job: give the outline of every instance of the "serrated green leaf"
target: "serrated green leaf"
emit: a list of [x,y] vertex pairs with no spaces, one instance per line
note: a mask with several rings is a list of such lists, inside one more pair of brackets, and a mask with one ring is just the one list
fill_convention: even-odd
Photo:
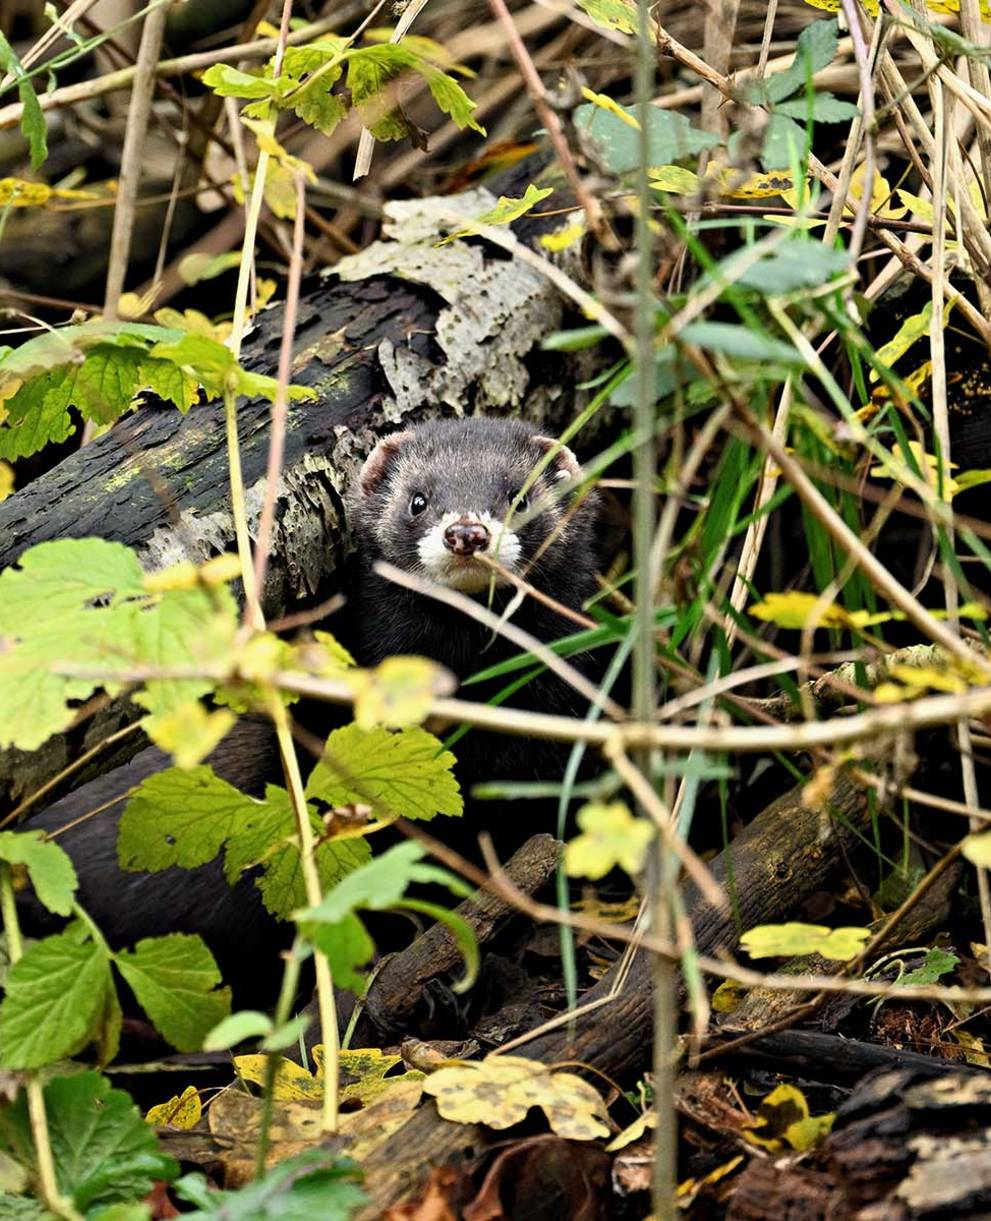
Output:
[[38,452],[48,445],[61,443],[75,432],[75,426],[66,408],[58,401],[49,401],[47,396],[55,376],[44,374],[28,382],[7,402],[8,420],[0,426],[0,457],[11,462]]
[[329,91],[329,85],[326,78],[321,77],[311,85],[304,85],[293,95],[288,107],[301,119],[326,135],[330,135],[347,113],[347,107],[343,98]]
[[449,116],[460,129],[468,127],[486,136],[486,129],[479,124],[472,114],[478,106],[467,94],[456,80],[439,69],[430,67],[420,60],[416,69],[424,76],[435,102],[440,110]]
[[[333,60],[342,56],[349,46],[349,40],[343,37],[332,35],[325,35],[320,38],[302,46],[286,48],[283,63],[283,73],[297,81],[319,69],[322,69]],[[328,87],[336,82],[342,74],[343,64],[335,68],[330,68],[321,73],[321,79],[327,82]]]
[[765,128],[761,156],[764,167],[768,169],[781,169],[803,160],[808,142],[808,138],[803,127],[788,116],[775,112],[769,118]]
[[796,53],[790,65],[783,70],[761,81],[752,82],[743,90],[746,100],[758,103],[770,102],[778,103],[800,90],[805,90],[813,76],[832,62],[837,50],[837,24],[835,19],[816,21],[805,27],[799,36],[796,46]]
[[55,843],[45,841],[41,832],[27,830],[19,832],[0,830],[0,859],[14,865],[23,865],[26,869],[37,898],[50,911],[63,916],[70,915],[74,896],[78,885],[76,873],[71,859],[66,852]]
[[5,36],[0,31],[0,70],[17,81],[18,92],[23,108],[20,128],[28,142],[32,169],[38,170],[48,156],[46,122],[32,82]]
[[107,991],[112,989],[109,960],[101,947],[91,942],[81,943],[68,931],[35,943],[27,948],[22,958],[10,968],[6,983],[6,994],[0,1006],[0,1063],[9,1068],[35,1068],[75,1054],[96,1037]]
[[[149,1194],[156,1180],[171,1182],[179,1171],[175,1161],[159,1152],[158,1139],[126,1092],[111,1089],[109,1081],[94,1072],[84,1072],[50,1081],[44,1088],[44,1099],[58,1188],[78,1209],[93,1217],[92,1209],[119,1201],[131,1201]],[[34,1164],[34,1147],[24,1094],[11,1106],[0,1109],[0,1137],[26,1165]]]
[[577,0],[579,5],[597,25],[603,28],[615,30],[627,34],[636,34],[638,26],[637,10],[632,0]]
[[113,960],[157,1030],[178,1050],[187,1052],[199,1050],[206,1033],[230,1013],[231,994],[229,988],[218,988],[222,977],[213,957],[203,940],[197,935],[175,933],[138,942],[133,951],[124,951],[116,954]]
[[200,1221],[219,1217],[226,1221],[315,1221],[348,1221],[367,1198],[359,1185],[362,1173],[354,1162],[340,1158],[333,1150],[315,1149],[282,1161],[268,1169],[265,1176],[236,1191],[217,1191],[208,1186],[203,1175],[188,1175],[176,1182],[175,1191],[179,1197],[197,1207],[199,1211],[182,1214],[184,1221]]
[[773,362],[804,367],[806,361],[796,350],[788,344],[738,324],[705,321],[686,325],[679,333],[680,338],[708,350],[720,352],[728,356],[750,361]]
[[173,865],[192,869],[214,859],[239,826],[249,825],[260,817],[264,804],[246,795],[215,775],[206,764],[187,770],[169,768],[144,780],[129,801],[120,820],[117,847],[119,863],[124,870],[161,870]]
[[896,981],[898,986],[913,986],[917,985],[930,986],[938,984],[942,976],[952,973],[960,963],[960,958],[955,954],[938,947],[931,947],[926,953],[923,963],[918,967],[906,973]]
[[394,732],[381,727],[364,730],[353,724],[334,731],[328,739],[324,756],[311,773],[306,788],[306,796],[337,806],[359,803],[371,804],[379,817],[433,818],[437,814],[460,815],[463,811],[463,799],[451,769],[455,761],[451,753],[443,750],[439,740],[418,726]]
[[9,567],[0,574],[0,634],[20,636],[36,625],[41,617],[49,619],[73,614],[90,602],[113,595],[119,599],[143,594],[143,570],[133,551],[122,544],[100,538],[58,540],[39,544],[24,552],[17,561],[17,567]]
[[202,78],[203,82],[219,96],[226,97],[259,99],[270,98],[274,88],[272,78],[243,72],[227,64],[220,63],[213,65],[204,72]]
[[[614,174],[630,173],[640,164],[640,139],[638,110],[633,107],[620,107],[638,123],[633,127],[617,115],[593,103],[587,103],[577,107],[574,113],[575,124],[598,148],[605,166]],[[677,112],[652,108],[650,116],[648,166],[662,167],[695,155],[719,143],[718,136],[693,128],[687,117]]]
[[349,53],[347,59],[348,69],[347,84],[350,89],[354,106],[365,111],[363,121],[378,141],[387,141],[405,138],[408,133],[408,123],[396,109],[387,109],[389,98],[384,92],[392,81],[404,71],[413,69],[417,63],[417,57],[407,49],[395,44],[385,44],[377,46],[369,46]]

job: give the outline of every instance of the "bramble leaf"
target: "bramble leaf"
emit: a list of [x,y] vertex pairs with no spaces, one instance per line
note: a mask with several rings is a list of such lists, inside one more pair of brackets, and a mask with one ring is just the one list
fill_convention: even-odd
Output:
[[22,865],[26,869],[38,900],[50,911],[66,917],[71,913],[73,899],[78,885],[76,873],[71,858],[59,845],[45,840],[41,831],[0,831],[0,859],[14,865]]

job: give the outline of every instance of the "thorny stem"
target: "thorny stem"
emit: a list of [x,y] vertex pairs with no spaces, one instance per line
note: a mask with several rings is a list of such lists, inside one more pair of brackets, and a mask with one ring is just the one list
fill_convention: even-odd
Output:
[[[78,1221],[80,1215],[59,1193],[56,1177],[41,1082],[36,1072],[30,1072],[25,1086],[30,1125],[35,1149],[40,1190],[45,1205],[54,1213],[70,1221]],[[7,939],[8,953],[11,964],[17,963],[24,954],[13,889],[11,867],[7,862],[0,862],[0,910]]]

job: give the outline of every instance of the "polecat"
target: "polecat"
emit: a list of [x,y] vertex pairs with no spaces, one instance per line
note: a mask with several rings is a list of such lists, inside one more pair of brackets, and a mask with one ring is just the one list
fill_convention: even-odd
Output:
[[[371,665],[392,654],[419,654],[444,664],[460,680],[520,650],[485,626],[437,600],[393,584],[373,570],[379,558],[446,588],[473,595],[499,614],[518,596],[516,586],[480,558],[489,557],[556,603],[576,611],[596,591],[594,538],[597,504],[594,493],[574,498],[583,474],[573,451],[516,420],[469,419],[432,422],[382,439],[363,465],[354,494],[354,528],[359,544],[359,574],[355,591],[355,648],[360,664]],[[525,739],[472,732],[456,748],[462,786],[487,778],[532,778],[550,766],[560,775],[561,749]],[[522,688],[511,703],[516,706],[571,715],[583,714],[588,703],[558,676],[545,672]],[[544,643],[579,630],[577,625],[545,603],[526,595],[512,611],[512,621]],[[486,700],[503,684],[495,682],[487,688],[470,688],[471,698]],[[588,656],[572,660],[582,669],[589,669]]]

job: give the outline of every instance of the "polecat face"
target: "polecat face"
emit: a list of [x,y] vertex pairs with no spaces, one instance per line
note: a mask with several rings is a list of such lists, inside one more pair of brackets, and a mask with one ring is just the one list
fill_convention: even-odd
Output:
[[[476,594],[508,579],[485,560],[491,560],[509,572],[530,578],[538,569],[544,556],[562,546],[568,529],[565,503],[551,493],[561,481],[580,479],[581,469],[571,451],[549,438],[535,434],[518,421],[476,419],[439,421],[384,438],[362,466],[358,490],[361,527],[376,540],[381,556],[395,565],[463,593]],[[543,460],[546,468],[535,480],[534,471]]]

